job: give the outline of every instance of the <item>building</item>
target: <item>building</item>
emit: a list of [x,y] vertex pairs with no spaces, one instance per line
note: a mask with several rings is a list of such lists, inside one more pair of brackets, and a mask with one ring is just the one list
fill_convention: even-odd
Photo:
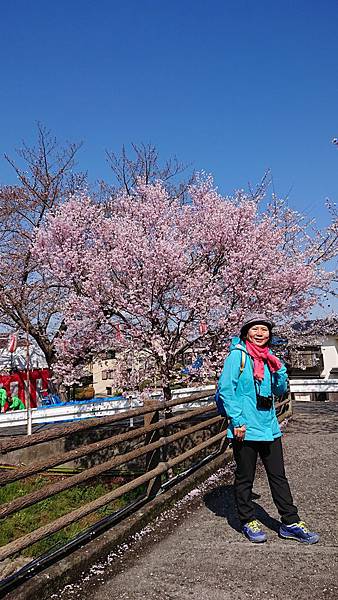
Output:
[[[319,336],[314,330],[313,322],[309,322],[309,339],[311,339],[311,343],[306,344],[306,329],[304,333],[304,341],[298,346],[294,345],[289,349],[291,390],[294,389],[295,399],[323,400],[338,400],[338,325],[336,320],[332,320],[332,331]],[[323,323],[320,321],[317,326],[319,330]],[[325,328],[327,332],[327,321]]]
[[149,378],[149,373],[153,371],[154,358],[144,351],[137,352],[132,350],[126,350],[119,352],[112,350],[108,350],[104,356],[95,360],[91,365],[92,383],[94,389],[95,397],[107,397],[120,394],[123,390],[120,383],[121,375],[124,383],[129,382],[127,386],[129,390],[141,390],[147,387],[155,388],[160,385],[160,381],[153,376]]
[[105,356],[93,362],[91,366],[92,378],[92,383],[96,397],[102,397],[115,395],[116,389],[115,375],[117,366],[116,353],[112,350],[105,353]]

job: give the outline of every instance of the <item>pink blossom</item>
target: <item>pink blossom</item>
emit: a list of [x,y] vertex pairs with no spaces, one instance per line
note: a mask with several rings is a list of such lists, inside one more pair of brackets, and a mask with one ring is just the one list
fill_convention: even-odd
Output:
[[162,182],[145,185],[141,180],[132,195],[121,194],[105,208],[84,195],[76,195],[49,217],[45,229],[38,232],[34,252],[46,274],[65,289],[64,315],[66,329],[58,344],[57,371],[69,380],[79,375],[86,361],[111,347],[124,350],[133,366],[137,357],[138,367],[122,368],[117,376],[121,384],[130,385],[130,371],[139,369],[133,379],[139,381],[157,377],[164,387],[180,375],[181,355],[189,349],[203,353],[204,361],[199,373],[202,378],[213,377],[224,357],[226,337],[236,333],[243,318],[249,310],[263,310],[284,325],[305,316],[317,300],[317,289],[323,277],[330,278],[312,258],[314,241],[301,236],[302,230],[294,213],[276,204],[265,211],[241,190],[232,197],[222,197],[213,186],[212,179],[203,177],[190,190],[190,201],[183,203],[170,197]]

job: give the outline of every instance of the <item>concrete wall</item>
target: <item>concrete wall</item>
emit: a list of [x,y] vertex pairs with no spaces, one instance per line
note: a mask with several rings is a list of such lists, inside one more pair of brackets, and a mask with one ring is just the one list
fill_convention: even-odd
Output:
[[[35,446],[19,449],[0,456],[0,462],[1,464],[17,466],[27,466],[39,460],[43,460],[51,457],[57,456],[66,451],[65,444],[65,440],[63,439],[52,440]],[[75,466],[74,464],[67,463],[66,467]]]

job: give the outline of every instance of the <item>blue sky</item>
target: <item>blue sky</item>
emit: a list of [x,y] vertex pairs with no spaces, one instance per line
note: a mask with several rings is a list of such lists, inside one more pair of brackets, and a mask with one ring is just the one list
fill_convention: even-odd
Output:
[[[88,170],[92,179],[109,176],[104,154],[106,148],[118,150],[123,143],[152,141],[164,157],[175,154],[183,161],[213,174],[221,190],[229,193],[235,188],[257,183],[268,167],[272,170],[276,192],[283,196],[289,192],[292,205],[313,215],[325,223],[322,203],[327,196],[337,201],[338,151],[329,141],[338,134],[338,3],[334,0],[306,0],[274,2],[269,1],[133,0],[72,0],[50,3],[39,0],[13,0],[2,7],[1,29],[0,152],[12,153],[22,139],[33,140],[35,121],[42,121],[62,140],[84,140],[84,146],[79,155],[79,165]],[[6,164],[0,162],[0,181],[7,181],[11,176]]]
[[[91,179],[110,177],[105,161],[105,149],[118,151],[122,145],[150,141],[157,146],[163,158],[176,154],[183,162],[212,173],[221,191],[226,193],[259,181],[267,168],[272,170],[276,192],[283,196],[290,192],[290,204],[325,223],[327,218],[322,206],[325,198],[338,199],[338,149],[329,142],[338,135],[338,3],[334,0],[261,1],[193,0],[59,0],[55,3],[38,0],[12,0],[1,6],[0,154],[13,153],[23,140],[33,141],[36,120],[45,123],[60,140],[83,141],[84,145],[78,157],[80,167],[88,170]],[[7,182],[13,177],[5,162],[0,161],[0,182]]]

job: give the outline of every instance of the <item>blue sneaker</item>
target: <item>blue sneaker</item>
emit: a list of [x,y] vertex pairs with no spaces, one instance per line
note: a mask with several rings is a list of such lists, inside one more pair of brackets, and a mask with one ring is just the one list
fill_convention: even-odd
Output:
[[281,538],[295,540],[303,543],[312,544],[319,542],[320,537],[317,533],[311,532],[309,530],[304,522],[300,521],[300,522],[289,525],[282,524],[279,530],[279,534]]
[[252,520],[242,525],[242,530],[244,534],[251,542],[256,543],[261,543],[266,542],[267,538],[266,534],[262,531],[259,524],[257,520]]

